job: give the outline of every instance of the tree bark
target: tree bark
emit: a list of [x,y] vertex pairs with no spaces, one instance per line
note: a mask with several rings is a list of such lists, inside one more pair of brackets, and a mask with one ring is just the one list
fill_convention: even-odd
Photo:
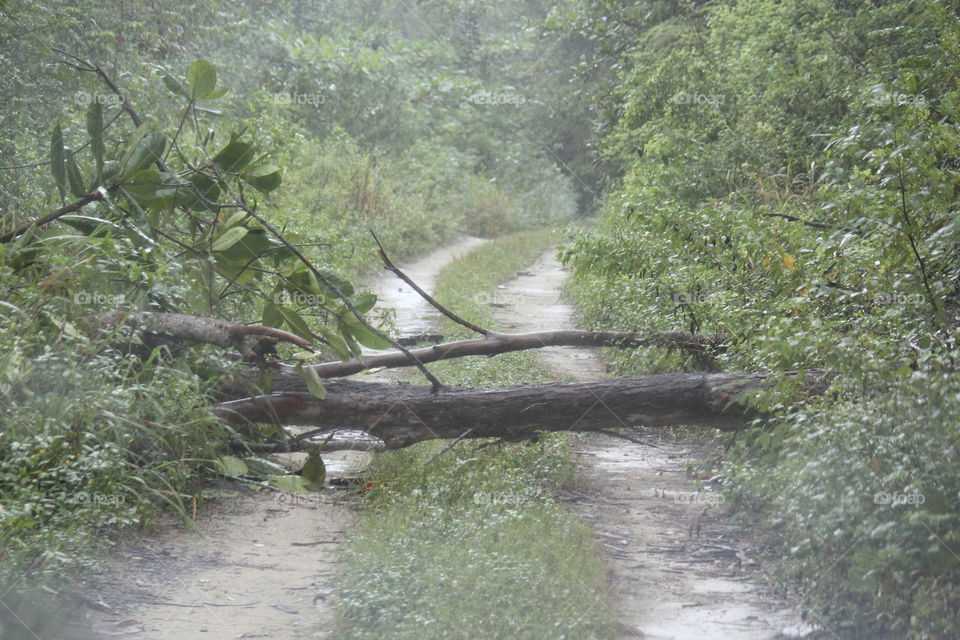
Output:
[[[689,425],[737,430],[759,414],[742,402],[742,394],[767,388],[774,380],[764,375],[698,374],[671,374],[615,378],[596,382],[523,385],[505,388],[460,388],[434,392],[429,387],[364,383],[343,380],[327,382],[327,397],[322,400],[306,392],[304,386],[296,377],[283,376],[283,389],[267,395],[221,402],[216,414],[234,423],[261,422],[362,431],[383,441],[388,449],[397,449],[430,439],[485,438],[524,439],[534,437],[537,431],[588,431],[620,427]],[[829,377],[821,372],[808,372],[801,377],[794,376],[807,395],[825,392]]]

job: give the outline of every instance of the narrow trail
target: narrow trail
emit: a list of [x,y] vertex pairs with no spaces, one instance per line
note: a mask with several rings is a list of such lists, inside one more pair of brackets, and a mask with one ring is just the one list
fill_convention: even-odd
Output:
[[[90,628],[88,638],[131,637],[146,640],[212,640],[246,638],[272,638],[295,640],[333,637],[334,614],[326,599],[336,575],[335,559],[339,541],[351,529],[352,511],[341,502],[346,490],[329,487],[312,495],[300,497],[284,493],[251,490],[226,481],[219,488],[222,498],[207,502],[196,524],[201,535],[186,530],[179,518],[168,516],[141,538],[128,540],[103,563],[84,596],[88,603],[77,626]],[[389,272],[372,280],[367,288],[378,295],[380,307],[393,309],[404,336],[427,332],[436,313],[411,289]],[[466,237],[401,267],[428,291],[433,289],[437,273],[449,262],[485,241]],[[354,475],[367,464],[368,454],[354,451],[324,453],[328,479]],[[284,463],[294,470],[302,466],[305,454],[282,455]],[[387,371],[358,379],[385,381],[394,377]]]
[[[617,617],[619,638],[747,640],[803,636],[799,615],[776,597],[762,584],[745,536],[721,514],[720,493],[698,492],[696,483],[687,476],[686,466],[711,454],[698,446],[671,443],[652,435],[649,447],[598,434],[579,438],[575,446],[581,485],[571,496],[572,508],[592,525],[608,562],[611,596]],[[497,318],[508,331],[523,331],[575,328],[575,308],[563,301],[561,291],[565,275],[551,249],[516,278],[498,287]],[[599,379],[606,371],[606,365],[596,353],[583,349],[562,347],[538,351],[556,376],[586,381]],[[594,410],[604,411],[601,397]]]

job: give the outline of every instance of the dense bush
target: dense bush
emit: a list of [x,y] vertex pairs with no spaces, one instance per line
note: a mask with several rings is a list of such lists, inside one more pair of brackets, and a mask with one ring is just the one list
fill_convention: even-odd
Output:
[[[623,171],[623,180],[608,196],[597,228],[577,233],[563,255],[574,266],[575,290],[590,325],[622,329],[652,328],[727,333],[732,347],[716,360],[720,369],[774,372],[821,367],[839,373],[836,394],[798,410],[790,395],[765,399],[778,416],[740,438],[729,460],[730,487],[748,513],[756,509],[783,556],[782,575],[798,580],[815,620],[849,637],[946,637],[957,624],[957,487],[948,466],[957,437],[958,352],[951,336],[957,332],[960,265],[957,83],[960,23],[950,3],[893,1],[874,4],[751,0],[639,14],[620,8],[634,28],[609,35],[622,41],[621,72],[602,152]],[[678,354],[635,352],[616,356],[624,373],[699,367],[700,363]],[[878,493],[926,497],[924,504],[874,504]]]

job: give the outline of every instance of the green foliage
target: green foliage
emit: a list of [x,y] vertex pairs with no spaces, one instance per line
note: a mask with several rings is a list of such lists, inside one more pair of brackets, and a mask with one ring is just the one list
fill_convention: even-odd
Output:
[[[592,10],[615,10],[630,27],[610,36],[621,71],[600,151],[624,176],[608,195],[597,228],[575,232],[561,254],[574,269],[574,290],[590,326],[626,330],[653,329],[727,333],[730,347],[716,359],[723,370],[777,372],[821,367],[839,373],[837,393],[798,410],[789,390],[756,400],[776,417],[741,438],[729,462],[733,493],[777,542],[785,577],[798,578],[816,617],[845,637],[947,637],[956,624],[956,561],[942,557],[956,535],[955,511],[939,496],[957,494],[943,459],[956,440],[957,350],[951,339],[960,323],[960,238],[957,234],[957,50],[960,27],[954,9],[937,2],[890,2],[875,6],[852,3],[748,1],[688,8],[676,3],[642,16],[625,3],[594,3]],[[681,353],[611,353],[625,373],[699,368],[700,362]],[[921,492],[931,500],[918,508],[873,505],[874,493]]]

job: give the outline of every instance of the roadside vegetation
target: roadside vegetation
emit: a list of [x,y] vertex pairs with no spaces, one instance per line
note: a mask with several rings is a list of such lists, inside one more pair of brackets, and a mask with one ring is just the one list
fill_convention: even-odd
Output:
[[[347,357],[374,336],[338,321],[344,310],[329,286],[317,281],[265,224],[277,230],[350,299],[368,308],[372,301],[355,293],[354,285],[380,264],[369,232],[373,230],[396,260],[421,253],[465,232],[490,236],[568,219],[576,213],[576,188],[548,153],[522,132],[540,105],[501,85],[524,71],[522,58],[539,56],[542,45],[520,27],[522,11],[500,12],[487,27],[502,35],[489,51],[471,53],[479,44],[459,36],[465,10],[456,5],[423,14],[393,10],[378,3],[170,1],[146,5],[117,2],[0,2],[0,129],[0,234],[14,233],[0,244],[0,591],[0,637],[32,631],[57,637],[59,620],[37,605],[37,594],[62,593],[127,531],[147,527],[166,509],[189,521],[203,509],[203,488],[221,455],[242,452],[249,434],[212,419],[207,408],[215,401],[218,372],[229,372],[232,360],[212,348],[123,341],[86,330],[90,317],[120,308],[193,314],[280,327],[312,341],[324,335],[324,358]],[[499,74],[463,73],[464,63],[516,54],[517,64]],[[64,206],[77,206],[70,214],[22,232],[29,223]],[[438,32],[451,37],[449,46],[437,41]]]
[[[775,372],[820,368],[837,372],[834,393],[799,407],[789,390],[757,400],[776,414],[735,439],[725,468],[729,505],[767,533],[769,559],[778,569],[777,578],[810,611],[810,620],[843,637],[947,638],[960,626],[960,483],[952,470],[960,441],[957,328],[960,323],[960,228],[958,224],[958,56],[960,26],[956,2],[781,2],[753,0],[693,6],[679,3],[596,3],[577,28],[600,30],[619,66],[607,104],[609,117],[599,151],[623,176],[607,195],[597,227],[574,234],[564,254],[575,273],[574,291],[590,326],[624,330],[649,328],[727,334],[730,347],[715,360],[721,370]],[[610,353],[624,373],[698,369],[697,363],[677,353]]]
[[[337,595],[343,638],[525,638],[610,638],[611,632],[603,566],[590,527],[556,500],[556,492],[574,481],[574,463],[566,434],[549,434],[537,442],[491,444],[487,441],[468,440],[450,447],[450,442],[423,443],[400,451],[378,454],[366,474],[362,522],[341,548],[343,574]],[[438,300],[481,326],[496,328],[488,302],[498,283],[510,279],[548,248],[557,234],[539,231],[505,236],[481,246],[441,270],[437,287]],[[482,386],[548,381],[549,375],[533,353],[502,354],[496,358],[463,358],[432,368],[446,383]],[[464,328],[443,319],[442,330],[446,337],[461,337]]]

